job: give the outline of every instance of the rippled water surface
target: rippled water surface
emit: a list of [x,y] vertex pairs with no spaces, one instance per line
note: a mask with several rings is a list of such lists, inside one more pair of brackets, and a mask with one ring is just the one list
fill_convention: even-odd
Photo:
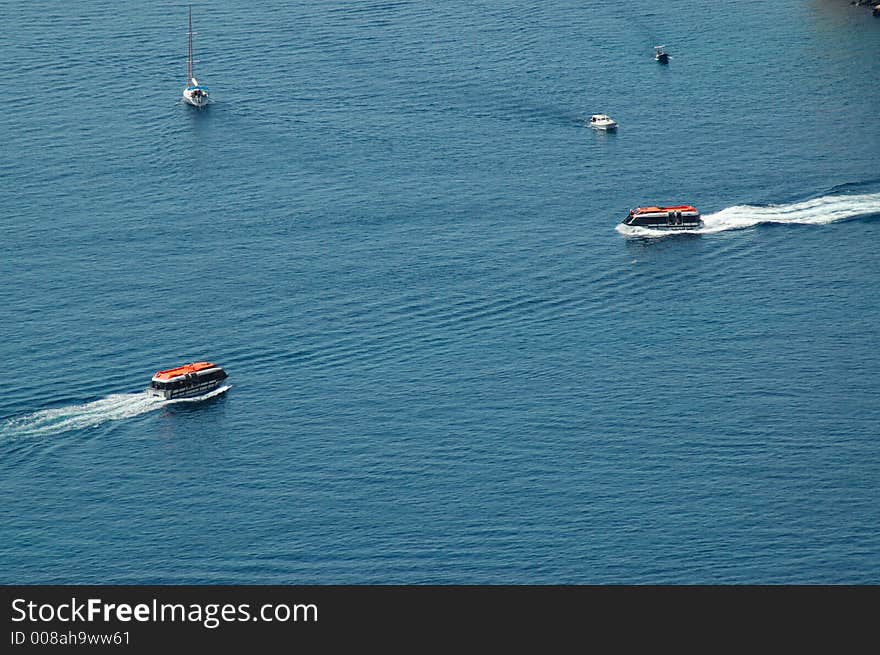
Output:
[[[880,20],[842,0],[795,3],[403,2],[207,2],[193,6],[197,75],[215,101],[203,112],[180,104],[186,53],[184,4],[92,1],[19,3],[6,9],[0,62],[5,94],[0,235],[0,582],[25,583],[880,583],[880,348],[880,167]],[[227,369],[229,389],[201,402],[161,402],[142,392],[155,370],[207,358]],[[653,203],[697,205],[706,225],[693,233],[662,236],[618,226],[629,208]],[[621,126],[607,135],[584,125],[592,113],[609,113]],[[658,43],[672,56],[665,67],[651,59]]]

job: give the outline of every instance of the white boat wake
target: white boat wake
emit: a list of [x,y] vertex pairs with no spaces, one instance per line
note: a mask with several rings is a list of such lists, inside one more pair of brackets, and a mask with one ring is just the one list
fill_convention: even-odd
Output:
[[698,229],[669,232],[619,224],[616,229],[625,236],[640,237],[665,237],[677,234],[709,234],[731,230],[743,229],[762,224],[796,224],[821,225],[872,214],[880,213],[880,193],[851,195],[830,195],[788,204],[760,206],[750,205],[738,205],[729,207],[717,212],[701,216],[705,225]]
[[198,402],[217,396],[229,389],[232,385],[225,385],[199,397],[169,400],[150,395],[146,391],[126,394],[113,394],[101,399],[87,403],[37,411],[23,416],[10,418],[0,423],[0,438],[13,438],[41,436],[98,426],[107,422],[127,419],[174,404]]

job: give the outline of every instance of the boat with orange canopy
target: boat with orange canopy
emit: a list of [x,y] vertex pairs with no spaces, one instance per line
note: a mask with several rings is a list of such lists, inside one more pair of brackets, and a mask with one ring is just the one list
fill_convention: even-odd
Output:
[[229,376],[222,368],[211,362],[194,362],[170,369],[158,371],[153,377],[148,390],[151,395],[161,397],[167,400],[200,396],[216,389]]
[[657,206],[639,207],[632,209],[622,223],[629,226],[642,227],[663,230],[674,230],[697,229],[703,226],[701,215],[697,209],[689,205],[680,205],[676,206]]

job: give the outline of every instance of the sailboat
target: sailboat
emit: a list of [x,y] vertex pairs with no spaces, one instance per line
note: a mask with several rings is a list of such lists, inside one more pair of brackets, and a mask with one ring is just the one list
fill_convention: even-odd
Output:
[[194,33],[192,29],[192,12],[191,5],[189,9],[188,40],[187,77],[186,85],[183,91],[183,97],[184,101],[193,106],[199,108],[205,107],[210,101],[207,87],[201,85],[193,75],[193,51],[192,42]]

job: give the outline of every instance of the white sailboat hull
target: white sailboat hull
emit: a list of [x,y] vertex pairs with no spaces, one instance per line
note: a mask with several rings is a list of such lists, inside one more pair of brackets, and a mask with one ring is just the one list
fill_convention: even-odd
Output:
[[195,90],[187,88],[183,92],[183,100],[187,103],[195,107],[200,108],[209,104],[209,98],[207,94],[194,93]]

